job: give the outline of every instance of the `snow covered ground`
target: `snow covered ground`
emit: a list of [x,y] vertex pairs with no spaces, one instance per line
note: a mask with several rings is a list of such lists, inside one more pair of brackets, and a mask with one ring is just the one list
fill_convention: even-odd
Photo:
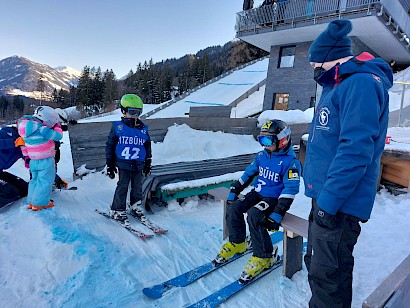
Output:
[[[56,207],[38,212],[27,210],[24,198],[5,208],[0,209],[0,307],[184,307],[201,299],[237,278],[249,258],[245,256],[185,288],[174,289],[158,300],[150,300],[141,293],[142,289],[171,278],[208,261],[216,255],[222,242],[222,208],[219,201],[188,198],[184,203],[170,202],[167,207],[154,207],[155,214],[148,217],[169,232],[144,241],[96,213],[95,209],[108,210],[113,197],[116,181],[99,172],[87,175],[82,179],[72,180],[73,169],[68,134],[65,133],[61,150],[62,157],[58,167],[58,174],[69,181],[71,186],[78,186],[78,191],[55,191],[52,196]],[[410,237],[408,227],[410,219],[410,195],[393,196],[383,189],[377,194],[372,215],[368,223],[362,225],[362,232],[354,251],[355,259],[353,290],[353,307],[361,307],[362,302],[409,253]],[[252,137],[194,130],[184,125],[171,127],[163,142],[153,145],[153,164],[207,159],[256,152],[262,148]],[[306,307],[310,296],[306,267],[290,280],[282,276],[280,270],[275,271],[227,301],[222,307]],[[261,114],[259,123],[273,117],[294,123],[310,122],[313,113],[311,109],[307,111],[268,111]],[[410,128],[393,128],[388,131],[393,140],[386,148],[410,151]],[[311,201],[303,195],[303,182],[290,212],[307,219]],[[239,118],[249,111],[249,103],[255,108],[262,105],[263,95],[260,89],[234,110]],[[28,172],[20,159],[9,171],[28,179]],[[119,120],[120,114],[115,111],[111,116],[95,118],[89,121],[106,121]],[[134,227],[148,233],[147,229],[135,222]],[[229,86],[230,91],[235,92],[238,87]],[[145,105],[145,112],[152,106]]]
[[[155,214],[148,216],[151,220],[168,229],[168,233],[143,241],[95,212],[95,208],[108,211],[117,182],[100,173],[93,173],[69,184],[78,187],[77,191],[53,191],[56,207],[37,212],[27,210],[23,199],[0,211],[0,302],[2,307],[181,307],[199,300],[238,277],[248,258],[243,258],[213,273],[188,287],[174,290],[158,300],[150,300],[141,293],[142,288],[156,284],[208,261],[216,255],[222,242],[222,207],[218,201],[190,198],[180,205],[174,201],[166,207],[154,207]],[[394,196],[383,190],[377,195],[372,216],[368,223],[362,225],[362,232],[355,250],[355,258],[353,307],[360,307],[361,303],[374,289],[409,253],[410,238],[408,228],[410,199],[408,195]],[[290,280],[282,276],[279,270],[270,274],[228,301],[222,307],[306,307],[310,294],[305,267]],[[178,154],[179,160],[207,159],[214,156],[209,151],[215,142],[227,144],[232,155],[236,155],[257,150],[261,147],[247,136],[195,131],[184,126],[172,128],[163,143],[153,145],[153,156],[158,161],[169,157],[169,150],[176,148],[186,149]],[[69,140],[65,134],[62,146],[62,157],[58,172],[64,178],[71,179],[72,169]],[[310,206],[310,200],[303,195],[303,185],[290,211],[306,219]],[[28,178],[28,172],[19,160],[10,171]],[[398,141],[410,143],[410,133],[407,128],[400,136],[393,131],[389,132]],[[135,223],[136,228],[149,232],[144,226]],[[185,139],[194,144],[187,148]],[[180,143],[176,143],[175,135],[179,136]]]

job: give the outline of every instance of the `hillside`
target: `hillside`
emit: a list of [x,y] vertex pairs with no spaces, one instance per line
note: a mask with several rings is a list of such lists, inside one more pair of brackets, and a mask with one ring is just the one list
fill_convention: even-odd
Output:
[[[40,90],[49,94],[51,94],[55,88],[58,90],[60,89],[69,90],[70,86],[77,85],[80,72],[66,66],[55,68],[53,68],[45,64],[40,64],[20,56],[11,56],[0,61],[0,93],[10,95],[22,95],[27,97],[38,98],[40,97]],[[41,84],[39,84],[39,80],[41,80]]]

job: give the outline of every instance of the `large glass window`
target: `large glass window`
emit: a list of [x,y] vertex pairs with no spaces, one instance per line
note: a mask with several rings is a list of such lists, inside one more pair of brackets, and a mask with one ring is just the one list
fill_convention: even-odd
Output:
[[286,68],[293,67],[295,58],[296,46],[285,46],[287,47],[282,47],[280,48],[279,59],[278,68]]

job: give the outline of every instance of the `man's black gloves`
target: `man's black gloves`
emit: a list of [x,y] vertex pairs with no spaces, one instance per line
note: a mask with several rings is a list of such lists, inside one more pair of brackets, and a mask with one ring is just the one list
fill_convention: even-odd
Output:
[[151,174],[152,166],[151,167],[152,160],[151,158],[147,158],[144,163],[143,172],[146,177]]
[[115,177],[115,173],[117,173],[117,167],[116,167],[114,162],[110,161],[107,161],[107,175],[112,179],[116,178]]
[[337,226],[336,219],[336,215],[332,215],[322,210],[316,203],[313,208],[313,219],[318,225],[331,229],[335,228]]

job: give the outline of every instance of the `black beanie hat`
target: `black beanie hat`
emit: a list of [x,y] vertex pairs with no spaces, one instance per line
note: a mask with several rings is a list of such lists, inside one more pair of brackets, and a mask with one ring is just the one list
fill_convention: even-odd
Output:
[[348,20],[337,20],[328,24],[327,28],[314,40],[309,49],[309,62],[313,62],[320,63],[327,62],[353,55],[351,49],[351,41],[347,36],[352,30],[352,23]]

